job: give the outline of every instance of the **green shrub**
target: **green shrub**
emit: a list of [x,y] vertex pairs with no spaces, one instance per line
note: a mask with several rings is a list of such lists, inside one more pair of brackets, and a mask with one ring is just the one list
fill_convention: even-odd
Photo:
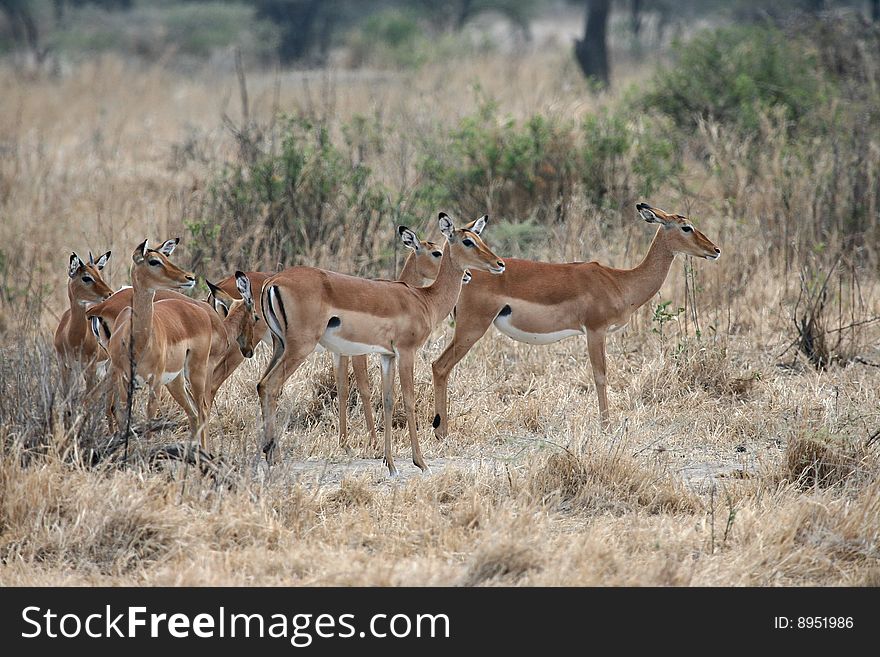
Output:
[[464,118],[451,134],[435,137],[426,144],[419,168],[423,185],[418,190],[420,204],[427,207],[454,204],[470,215],[487,211],[510,219],[564,220],[568,202],[576,191],[582,192],[592,203],[624,205],[635,197],[648,195],[680,169],[680,155],[666,122],[658,118],[634,117],[621,111],[602,111],[585,119],[579,132],[571,123],[551,117],[536,115],[521,123],[499,117],[497,104],[485,99],[477,113]]
[[395,10],[387,10],[368,17],[363,24],[352,32],[348,39],[349,55],[350,63],[354,65],[368,64],[398,68],[417,68],[427,61],[430,46],[429,41],[418,21],[409,14]]
[[417,204],[425,207],[452,206],[469,216],[489,212],[512,218],[534,217],[544,221],[570,198],[576,154],[571,126],[559,120],[536,115],[519,126],[512,118],[499,118],[497,103],[485,99],[476,113],[463,119],[457,128],[450,133],[430,137],[423,146],[423,153],[419,163],[420,186],[416,193]]
[[622,112],[603,111],[585,118],[583,125],[583,142],[580,154],[580,176],[587,196],[597,204],[602,204],[612,200],[619,205],[627,203],[635,196],[643,197],[651,195],[665,181],[675,174],[681,167],[679,150],[665,125],[658,119],[637,119]]
[[670,67],[661,69],[656,75],[651,89],[643,98],[643,105],[667,115],[681,128],[693,129],[700,118],[738,127],[742,131],[757,130],[761,114],[775,107],[783,107],[786,118],[794,123],[805,117],[822,99],[824,86],[821,76],[818,72],[815,54],[779,30],[768,27],[732,27],[701,33],[688,43],[675,45],[678,60]]
[[242,262],[261,263],[265,266],[280,262],[292,264],[306,255],[313,257],[320,250],[339,251],[345,245],[355,257],[369,249],[368,234],[391,209],[385,189],[370,180],[370,169],[333,143],[326,124],[296,117],[281,119],[279,131],[263,140],[242,135],[242,158],[224,167],[210,188],[203,216],[187,221],[194,248],[194,262],[215,261],[228,270]]
[[166,2],[139,3],[129,11],[106,11],[94,4],[67,7],[65,23],[47,36],[47,44],[55,51],[76,55],[107,51],[117,51],[152,58],[159,57],[170,51],[191,57],[204,58],[221,49],[236,45],[247,55],[264,60],[269,59],[276,51],[279,37],[277,27],[266,21],[256,19],[254,7],[244,2],[226,2],[210,1],[178,3]]

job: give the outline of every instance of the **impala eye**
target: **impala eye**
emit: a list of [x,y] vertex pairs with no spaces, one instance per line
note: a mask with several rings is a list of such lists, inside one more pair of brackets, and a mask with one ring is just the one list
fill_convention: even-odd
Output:
[[462,244],[467,247],[469,247],[469,248],[474,246],[474,242],[469,238],[466,238],[462,240]]
[[440,251],[433,251],[431,254],[432,256],[436,258],[440,258],[442,256],[442,252]]
[[687,225],[683,226],[682,227],[682,231],[688,233],[693,231],[693,229],[691,226]]
[[93,283],[94,281],[94,279],[92,277],[88,276],[83,276],[82,279],[83,282],[89,284]]
[[157,259],[152,259],[148,262],[152,266],[157,266],[161,265],[161,261]]

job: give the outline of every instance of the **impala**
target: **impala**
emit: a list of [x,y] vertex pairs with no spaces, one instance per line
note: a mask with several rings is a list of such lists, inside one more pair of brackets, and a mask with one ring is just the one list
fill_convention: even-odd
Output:
[[67,290],[70,307],[63,313],[54,336],[54,345],[65,368],[77,361],[88,365],[104,357],[89,328],[86,313],[87,308],[109,297],[112,291],[103,279],[101,272],[111,256],[109,251],[95,260],[89,252],[89,262],[85,262],[75,253],[70,254]]
[[189,421],[191,436],[206,448],[206,425],[209,412],[210,358],[213,335],[212,316],[217,317],[207,305],[200,307],[188,300],[169,299],[153,302],[157,289],[191,289],[195,284],[195,275],[184,271],[170,262],[167,256],[174,247],[167,242],[158,250],[150,249],[146,240],[132,253],[132,305],[123,309],[115,320],[108,346],[111,365],[111,377],[116,387],[117,405],[117,423],[122,426],[121,414],[127,400],[130,387],[148,387],[147,422],[155,415],[159,387],[164,385],[186,414]]
[[[211,305],[191,298],[173,290],[160,289],[155,292],[154,302],[175,299],[211,310],[212,339],[210,361],[211,381],[209,391],[211,406],[220,387],[244,359],[252,357],[260,337],[256,330],[260,319],[255,313],[250,281],[243,273],[237,271],[234,280],[238,286],[239,299],[234,299],[220,290],[214,291],[212,283],[205,281],[212,290]],[[90,309],[92,328],[99,345],[108,350],[114,322],[120,313],[132,305],[133,289],[129,287],[120,290],[104,301]],[[212,305],[216,308],[222,308],[222,319],[212,309]]]
[[[420,287],[427,286],[435,280],[439,271],[443,253],[435,243],[421,240],[414,231],[404,226],[398,226],[398,233],[404,245],[411,250],[400,273],[398,280],[412,287]],[[365,419],[370,435],[370,447],[378,446],[378,441],[372,411],[371,392],[369,383],[367,354],[350,356],[357,389],[363,406]],[[349,356],[332,352],[336,376],[337,396],[339,407],[339,441],[342,448],[347,448],[347,431],[348,365]]]
[[210,282],[206,281],[211,291],[212,304],[223,308],[223,326],[225,330],[225,341],[216,355],[213,345],[211,355],[212,371],[209,395],[212,404],[220,387],[241,363],[246,358],[251,358],[262,335],[259,326],[265,324],[255,310],[251,278],[241,271],[236,271],[234,277],[239,298],[235,299]]
[[[215,284],[209,284],[211,295],[208,300],[221,317],[225,317],[229,311],[229,307],[225,301],[221,301],[214,292],[215,289],[219,290],[233,301],[241,299],[241,294],[239,290],[238,275],[238,270],[235,275],[226,277]],[[271,346],[271,334],[262,316],[260,308],[254,307],[258,319],[253,331],[267,346]],[[259,292],[266,280],[274,274],[263,272],[248,271],[244,274],[249,282],[250,289]]]
[[[436,278],[440,265],[442,250],[434,242],[421,240],[414,231],[401,226],[398,231],[401,241],[410,251],[405,261],[398,280],[414,287],[421,287],[429,284]],[[351,356],[357,390],[364,410],[365,420],[370,436],[370,445],[375,447],[378,443],[372,409],[371,397],[366,355]],[[240,297],[235,277],[228,277],[213,285],[209,283],[212,293],[211,302],[222,316],[228,312],[226,302],[220,300],[216,290],[232,299]],[[348,356],[333,354],[334,365],[339,403],[343,406],[348,398]],[[342,447],[347,449],[347,408],[341,407],[339,411],[339,440]],[[261,290],[264,283],[272,274],[261,272],[247,272],[246,275],[254,289]],[[266,343],[271,344],[270,331],[261,316],[254,330]],[[325,351],[319,343],[315,350]]]
[[515,259],[507,259],[507,273],[499,279],[474,271],[472,281],[463,290],[457,306],[456,323],[453,339],[432,366],[435,401],[434,431],[439,438],[447,436],[447,387],[450,372],[492,325],[512,339],[534,345],[550,344],[567,337],[586,334],[588,349],[603,427],[608,424],[608,406],[606,390],[606,334],[625,327],[634,312],[657,293],[667,276],[675,255],[680,254],[714,260],[720,256],[720,250],[685,217],[668,213],[640,202],[636,207],[643,220],[659,226],[647,254],[639,265],[632,269],[614,269],[595,262],[549,263]]
[[273,335],[273,355],[257,387],[262,409],[264,428],[263,451],[271,463],[277,450],[274,421],[279,397],[285,382],[318,344],[339,355],[350,356],[380,353],[385,423],[384,457],[391,476],[397,475],[391,451],[394,363],[397,358],[414,464],[423,471],[427,470],[415,429],[413,368],[416,351],[429,336],[432,329],[453,310],[462,287],[462,277],[466,268],[502,274],[506,266],[478,237],[486,218],[479,219],[472,229],[456,229],[446,213],[440,213],[439,224],[446,241],[437,277],[430,286],[415,288],[400,282],[364,279],[309,267],[292,267],[266,280],[261,295],[263,314]]

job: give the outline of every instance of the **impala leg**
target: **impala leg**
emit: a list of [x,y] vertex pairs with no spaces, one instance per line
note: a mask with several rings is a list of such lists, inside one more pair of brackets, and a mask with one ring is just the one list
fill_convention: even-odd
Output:
[[190,434],[192,437],[196,436],[198,429],[198,414],[195,402],[187,391],[184,377],[182,375],[177,377],[167,384],[166,388],[174,399],[182,409],[186,415],[188,422]]
[[270,364],[257,386],[257,390],[260,400],[262,410],[264,435],[261,449],[270,464],[274,462],[277,451],[277,442],[275,430],[275,418],[280,397],[285,382],[312,352],[317,341],[310,344],[292,344],[285,348],[281,342],[277,340],[276,351]]
[[187,381],[189,385],[189,392],[196,407],[197,419],[197,436],[192,437],[198,440],[202,449],[207,450],[208,420],[210,411],[208,364],[206,352],[204,362],[191,363]]
[[609,419],[606,386],[606,336],[605,332],[589,331],[587,335],[588,347],[588,351],[598,398],[601,425],[603,429],[607,429],[609,424]]
[[160,387],[151,382],[148,388],[148,398],[146,408],[146,414],[144,428],[144,438],[151,436],[153,419],[158,415],[158,403],[160,391]]
[[485,333],[497,315],[497,311],[487,315],[476,316],[472,314],[468,315],[466,309],[461,308],[456,314],[460,322],[456,327],[453,339],[440,356],[432,365],[435,412],[435,416],[433,420],[434,433],[437,438],[445,438],[448,432],[447,415],[447,401],[448,379],[453,368]]
[[271,333],[273,352],[266,370],[257,385],[257,391],[260,402],[263,421],[263,440],[261,446],[261,450],[266,456],[268,462],[273,463],[275,448],[274,418],[278,402],[277,398],[282,384],[269,389],[270,382],[274,384],[275,372],[279,365],[285,350],[284,343],[275,334]]
[[406,414],[409,433],[412,449],[413,463],[423,472],[428,470],[421,451],[417,435],[414,402],[414,353],[401,351],[399,355],[399,371],[403,402]]
[[106,387],[107,391],[105,414],[107,419],[109,432],[113,433],[118,429],[117,414],[116,416],[118,401],[117,395],[119,387],[116,375],[111,371]]
[[393,395],[394,373],[395,375],[394,364],[395,356],[382,354],[381,359],[382,387],[382,397],[385,422],[384,433],[384,459],[386,464],[389,469],[389,474],[393,477],[398,475],[398,471],[393,461],[392,450],[392,422],[394,395]]
[[336,380],[339,422],[339,445],[346,453],[350,452],[348,445],[347,432],[347,410],[349,391],[349,386],[348,367],[349,357],[332,352],[332,356],[334,367]]
[[369,447],[374,450],[378,448],[378,442],[372,408],[371,394],[368,373],[368,364],[367,355],[352,357],[351,361],[354,372],[356,385],[361,400],[366,424],[370,437]]
[[111,397],[109,408],[114,416],[117,430],[122,431],[127,426],[127,421],[129,390],[129,385],[124,376],[118,374],[115,378],[115,386],[116,391],[115,398]]

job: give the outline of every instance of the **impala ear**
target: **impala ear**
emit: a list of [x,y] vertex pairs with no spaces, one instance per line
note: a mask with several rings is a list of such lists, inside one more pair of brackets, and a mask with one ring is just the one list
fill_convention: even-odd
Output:
[[470,282],[472,278],[472,274],[470,270],[469,269],[465,269],[465,270],[462,277],[462,285],[466,285]]
[[215,311],[223,317],[227,316],[231,306],[234,301],[229,295],[216,285],[206,279],[206,283],[210,291],[211,299],[210,301]]
[[236,285],[238,290],[249,309],[253,307],[254,302],[252,294],[252,287],[249,278],[242,271],[236,271],[235,273]]
[[80,268],[84,266],[83,262],[75,252],[72,252],[70,256],[69,263],[69,269],[68,273],[70,278],[74,278],[77,272]]
[[448,239],[450,240],[455,231],[455,227],[450,217],[444,212],[440,212],[438,217],[440,232]]
[[179,244],[180,238],[176,238],[167,240],[156,250],[161,253],[167,257],[171,256],[177,245]]
[[[99,271],[104,268],[111,255],[111,251],[108,251],[97,259],[97,261],[91,261]],[[91,253],[90,256],[91,259]]]
[[665,223],[655,212],[653,208],[645,203],[637,203],[636,208],[642,218],[648,223],[658,223],[662,224]]
[[420,251],[421,245],[420,240],[414,231],[405,226],[398,226],[398,233],[404,245],[416,252]]
[[137,246],[132,255],[132,259],[137,265],[143,262],[146,256],[148,249],[148,240],[145,239],[142,243]]
[[488,215],[484,215],[469,224],[465,228],[479,236],[485,228],[486,224],[488,220]]

